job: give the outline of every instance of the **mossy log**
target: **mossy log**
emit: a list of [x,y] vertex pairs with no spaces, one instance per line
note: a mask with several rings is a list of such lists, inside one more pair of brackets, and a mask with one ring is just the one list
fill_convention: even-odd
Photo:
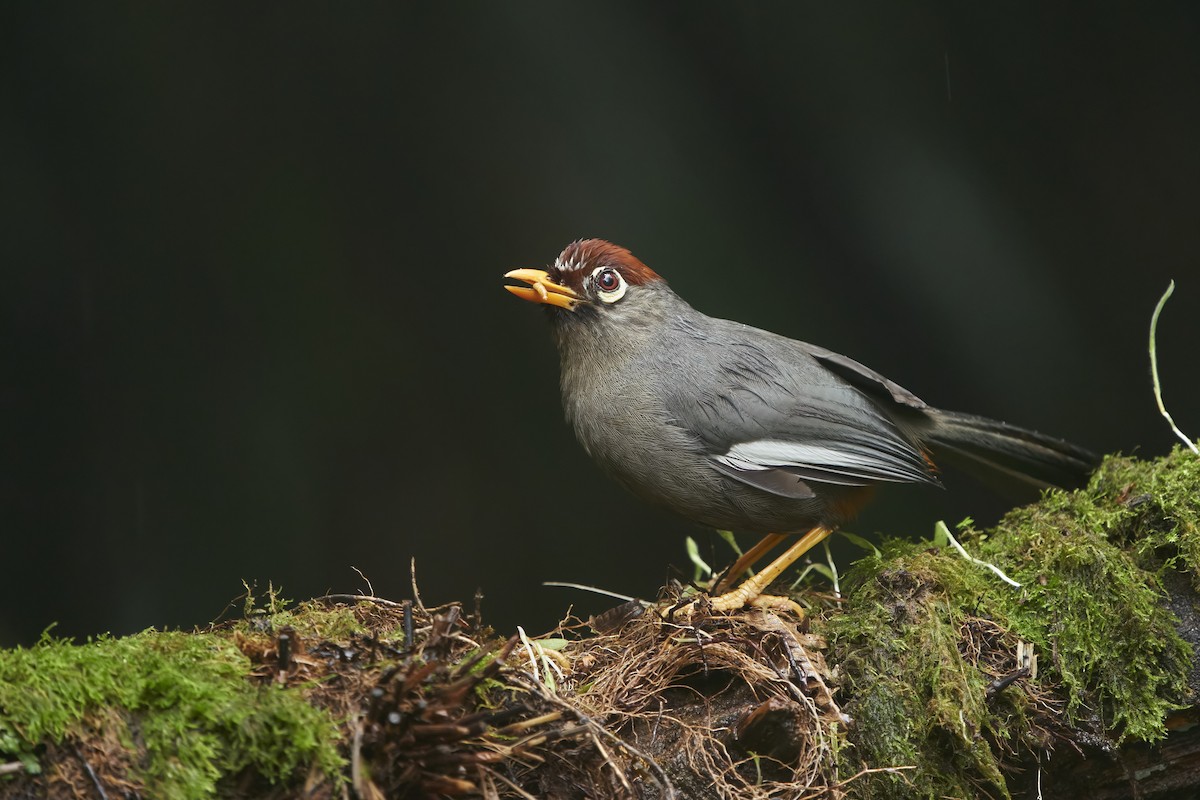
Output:
[[[498,636],[458,603],[436,608],[369,598],[323,598],[288,608],[273,595],[248,603],[244,619],[190,633],[153,632],[76,644],[48,639],[31,648],[0,652],[0,797],[686,798],[999,797],[1192,798],[1200,791],[1200,684],[1196,655],[1200,626],[1196,570],[1200,553],[1200,459],[1178,451],[1155,462],[1109,457],[1085,491],[1050,494],[985,532],[962,527],[957,537],[976,560],[931,542],[889,541],[853,567],[835,598],[827,588],[800,592],[809,619],[761,609],[712,614],[699,602],[673,612],[680,590],[650,608],[635,604],[536,639]],[[1021,585],[1005,583],[987,563]]]

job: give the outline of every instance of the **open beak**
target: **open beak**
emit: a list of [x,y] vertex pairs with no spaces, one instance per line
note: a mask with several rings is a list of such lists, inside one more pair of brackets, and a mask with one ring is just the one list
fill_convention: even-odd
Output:
[[576,292],[568,287],[554,283],[549,278],[549,273],[543,270],[523,268],[507,272],[504,277],[527,282],[528,286],[505,285],[504,288],[518,297],[528,301],[545,304],[569,310],[582,300]]

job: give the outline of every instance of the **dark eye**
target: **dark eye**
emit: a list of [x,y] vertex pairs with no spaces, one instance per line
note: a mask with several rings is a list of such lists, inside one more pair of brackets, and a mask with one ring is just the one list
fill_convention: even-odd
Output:
[[598,267],[592,274],[592,284],[600,301],[610,304],[619,301],[625,294],[627,286],[625,281],[618,271],[611,267]]
[[612,292],[618,289],[622,282],[620,277],[615,270],[609,268],[601,271],[596,277],[596,285],[599,290],[605,292]]

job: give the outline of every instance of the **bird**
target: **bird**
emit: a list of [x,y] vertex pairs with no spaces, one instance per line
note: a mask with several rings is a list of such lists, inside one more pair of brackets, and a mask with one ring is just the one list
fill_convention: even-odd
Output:
[[[520,268],[505,273],[505,290],[546,308],[560,359],[560,386],[564,415],[585,451],[605,473],[638,496],[706,527],[759,535],[761,540],[738,559],[710,589],[710,609],[724,612],[754,606],[804,613],[793,600],[765,593],[771,583],[804,554],[858,514],[880,484],[940,484],[939,464],[950,461],[1001,487],[1072,488],[1083,483],[1099,461],[1094,454],[1069,442],[985,417],[938,409],[873,369],[831,350],[697,311],[627,249],[601,239],[580,239],[568,245],[547,269]],[[733,589],[732,583],[791,535],[799,538],[764,568]]]

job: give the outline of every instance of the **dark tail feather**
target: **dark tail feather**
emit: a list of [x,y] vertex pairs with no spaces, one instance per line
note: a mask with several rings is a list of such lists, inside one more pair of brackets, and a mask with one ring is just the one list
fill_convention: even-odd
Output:
[[968,414],[930,409],[926,412],[935,424],[924,436],[931,447],[935,461],[943,461],[968,471],[987,484],[1008,494],[1028,493],[1029,489],[1063,488],[1070,489],[1082,486],[1099,463],[1099,457],[1087,450],[1065,441],[1002,422]]

